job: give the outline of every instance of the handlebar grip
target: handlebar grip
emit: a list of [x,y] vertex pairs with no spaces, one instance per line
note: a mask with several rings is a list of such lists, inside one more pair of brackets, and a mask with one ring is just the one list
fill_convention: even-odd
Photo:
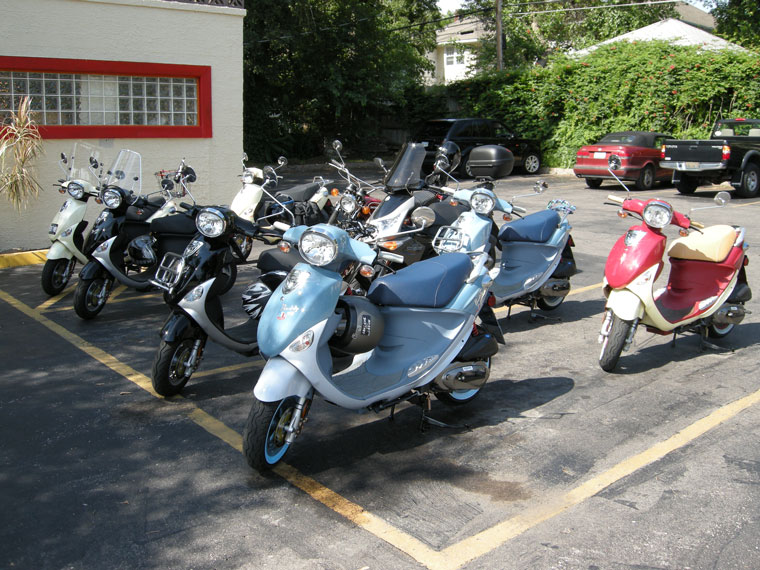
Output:
[[524,214],[528,212],[527,211],[526,209],[519,206],[514,206],[513,204],[512,209],[512,211],[520,214]]
[[195,206],[184,202],[180,202],[179,206],[180,205],[183,209],[190,210],[192,210],[194,207]]
[[699,229],[704,229],[705,227],[705,225],[701,223],[693,221],[691,221],[690,224],[691,226],[696,228]]
[[625,199],[612,195],[608,195],[606,200],[620,204],[624,204]]

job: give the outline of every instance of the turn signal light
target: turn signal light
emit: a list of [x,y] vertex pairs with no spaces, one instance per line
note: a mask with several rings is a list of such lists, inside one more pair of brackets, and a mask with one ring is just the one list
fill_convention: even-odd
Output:
[[278,246],[278,247],[283,253],[287,253],[290,251],[291,247],[290,243],[283,241],[281,241]]
[[453,199],[449,202],[451,206],[458,206],[459,202],[457,200]]
[[360,275],[364,277],[369,278],[373,277],[375,272],[373,267],[368,265],[362,265],[359,271]]
[[617,215],[621,218],[626,218],[628,215],[628,213],[621,209],[619,211],[618,209]]
[[398,242],[394,241],[388,241],[378,244],[382,247],[391,251],[393,251],[397,249],[400,245]]
[[512,221],[512,216],[508,214],[504,214],[503,216],[503,220],[506,221]]
[[361,210],[362,214],[365,215],[365,216],[370,214],[371,212],[371,208],[368,206],[363,206]]
[[682,237],[687,237],[689,234],[687,230],[682,228],[679,231],[679,235]]
[[340,192],[339,192],[338,188],[333,188],[332,190],[331,188],[330,194],[335,197],[339,196]]

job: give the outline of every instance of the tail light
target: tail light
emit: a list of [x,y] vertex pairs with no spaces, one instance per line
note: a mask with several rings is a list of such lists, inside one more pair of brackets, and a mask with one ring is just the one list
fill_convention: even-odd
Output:
[[666,149],[665,144],[663,144],[661,145],[660,154],[660,158],[664,160],[665,159]]
[[731,153],[731,149],[729,145],[723,145],[722,150],[722,161],[725,162],[729,161]]

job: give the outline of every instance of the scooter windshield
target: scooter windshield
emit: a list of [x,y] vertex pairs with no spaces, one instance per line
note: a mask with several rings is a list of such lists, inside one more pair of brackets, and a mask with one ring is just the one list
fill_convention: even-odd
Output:
[[133,150],[122,149],[119,153],[109,169],[107,173],[106,186],[117,186],[125,190],[129,190],[136,194],[141,194],[141,155]]
[[421,177],[422,167],[426,154],[425,147],[420,143],[405,143],[400,151],[386,176],[384,181],[386,186],[389,191],[399,190],[408,188],[415,189],[421,185]]
[[98,182],[97,176],[90,168],[90,161],[91,157],[99,161],[100,157],[100,150],[96,147],[87,143],[81,142],[76,142],[73,147],[70,161],[69,180],[77,180],[87,182],[97,188]]

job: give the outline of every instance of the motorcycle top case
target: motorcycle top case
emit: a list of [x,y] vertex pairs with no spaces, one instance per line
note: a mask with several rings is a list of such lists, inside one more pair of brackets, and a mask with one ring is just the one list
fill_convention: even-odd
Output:
[[483,177],[500,178],[508,176],[512,171],[514,164],[514,155],[507,149],[497,145],[485,145],[474,148],[470,153],[467,164],[469,168],[470,175],[474,177]]

